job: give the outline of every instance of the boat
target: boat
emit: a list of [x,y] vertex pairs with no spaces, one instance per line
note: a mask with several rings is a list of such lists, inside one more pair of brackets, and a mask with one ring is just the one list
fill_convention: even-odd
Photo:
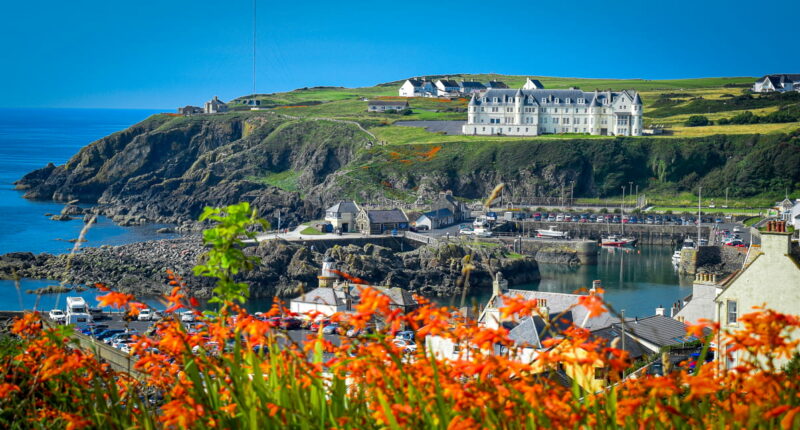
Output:
[[601,246],[612,246],[616,247],[629,246],[634,246],[638,239],[631,237],[627,237],[616,235],[609,235],[601,238]]
[[674,265],[678,265],[680,263],[681,259],[681,250],[675,250],[672,256],[672,262]]
[[690,238],[686,238],[683,243],[682,248],[683,249],[695,249],[696,247],[694,240]]
[[570,233],[556,230],[556,226],[550,226],[549,229],[542,229],[536,230],[537,234],[537,237],[544,238],[568,238]]

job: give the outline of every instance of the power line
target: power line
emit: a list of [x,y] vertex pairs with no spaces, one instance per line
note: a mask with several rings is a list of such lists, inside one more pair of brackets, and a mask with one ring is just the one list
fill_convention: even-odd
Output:
[[256,46],[257,38],[256,40],[257,32],[257,0],[253,0],[253,66],[252,64],[253,70],[253,91],[252,93],[254,97],[256,93]]

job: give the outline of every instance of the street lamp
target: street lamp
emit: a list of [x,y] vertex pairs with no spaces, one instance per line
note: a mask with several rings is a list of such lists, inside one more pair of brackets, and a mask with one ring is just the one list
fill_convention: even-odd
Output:
[[575,180],[571,181],[571,188],[570,193],[571,191],[570,205],[571,207],[574,206],[574,190]]

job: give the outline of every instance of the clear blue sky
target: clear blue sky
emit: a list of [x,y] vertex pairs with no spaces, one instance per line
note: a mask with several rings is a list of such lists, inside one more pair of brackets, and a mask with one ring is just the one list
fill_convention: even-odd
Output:
[[[565,1],[555,2],[513,1],[403,2],[259,1],[258,91],[264,93],[318,85],[365,86],[416,75],[474,72],[560,76],[655,79],[720,76],[758,76],[769,73],[800,73],[796,18],[781,12],[793,2],[768,6],[768,17],[760,16],[758,3],[739,1]],[[5,1],[0,19],[1,91],[0,107],[70,107],[171,108],[187,104],[199,104],[217,94],[224,100],[251,93],[252,0],[178,0],[56,1]]]

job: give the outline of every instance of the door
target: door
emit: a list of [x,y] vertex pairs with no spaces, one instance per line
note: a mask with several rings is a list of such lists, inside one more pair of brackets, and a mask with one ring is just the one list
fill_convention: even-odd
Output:
[[344,232],[348,232],[349,223],[342,223],[341,226],[341,231]]
[[608,129],[606,128],[601,128],[600,131],[600,135],[607,135],[608,133]]

